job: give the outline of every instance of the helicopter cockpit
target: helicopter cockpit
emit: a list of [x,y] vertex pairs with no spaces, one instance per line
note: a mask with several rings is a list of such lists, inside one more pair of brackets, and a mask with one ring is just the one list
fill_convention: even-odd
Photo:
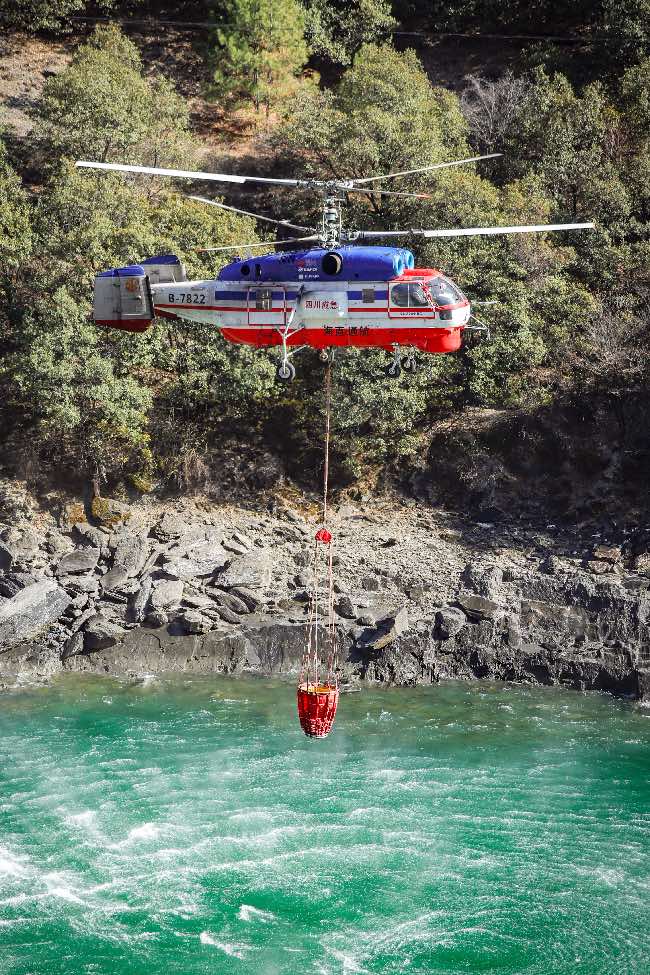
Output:
[[412,281],[393,284],[390,290],[390,303],[392,307],[418,309],[444,307],[455,305],[465,301],[464,295],[452,282],[441,275],[438,275],[426,281]]

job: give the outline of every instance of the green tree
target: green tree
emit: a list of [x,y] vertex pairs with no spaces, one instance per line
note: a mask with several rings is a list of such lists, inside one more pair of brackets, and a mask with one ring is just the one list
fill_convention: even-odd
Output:
[[354,0],[350,3],[343,0],[305,0],[306,20],[305,35],[311,52],[319,57],[337,64],[348,65],[363,44],[384,42],[397,23],[391,12],[391,3],[386,0]]
[[307,59],[307,49],[304,37],[305,23],[303,10],[297,0],[224,0],[214,11],[214,27],[211,33],[214,90],[218,98],[225,97],[234,102],[253,100],[256,109],[263,105],[267,113],[296,90],[299,78]]
[[32,244],[30,209],[27,196],[22,188],[19,177],[10,166],[4,144],[0,139],[0,275],[4,276],[16,270],[29,255]]
[[188,129],[188,110],[185,102],[174,91],[170,82],[163,78],[151,80],[144,77],[141,58],[135,45],[114,25],[97,27],[88,42],[78,47],[68,68],[46,81],[42,96],[33,113],[37,124],[40,147],[50,157],[95,158],[101,161],[123,161],[153,165],[171,165],[187,161],[192,152]]
[[83,11],[87,0],[18,0],[0,0],[0,23],[8,27],[33,31],[51,31],[56,33],[67,28],[70,17]]

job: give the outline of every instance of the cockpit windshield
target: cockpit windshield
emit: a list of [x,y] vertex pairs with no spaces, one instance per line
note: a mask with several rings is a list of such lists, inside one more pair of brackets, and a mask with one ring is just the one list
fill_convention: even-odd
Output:
[[464,297],[458,288],[449,280],[442,276],[438,276],[427,283],[436,304],[440,306],[452,305],[462,301]]
[[427,285],[420,282],[410,282],[393,285],[391,289],[391,305],[402,308],[418,308],[433,307],[435,304],[435,300],[431,294]]

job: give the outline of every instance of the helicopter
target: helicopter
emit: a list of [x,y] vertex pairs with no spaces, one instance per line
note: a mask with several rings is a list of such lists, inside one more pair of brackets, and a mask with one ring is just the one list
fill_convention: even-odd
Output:
[[210,280],[188,280],[182,262],[173,254],[153,256],[132,265],[100,272],[95,279],[93,317],[98,325],[136,333],[147,331],[156,317],[212,324],[226,340],[263,349],[280,348],[276,377],[285,383],[296,377],[292,356],[306,348],[316,348],[325,363],[334,347],[380,348],[392,354],[384,373],[391,378],[417,371],[416,352],[443,354],[459,350],[465,329],[487,330],[473,313],[470,301],[450,278],[435,268],[416,268],[413,252],[403,247],[377,245],[373,240],[411,237],[427,239],[593,229],[592,222],[522,226],[437,229],[347,230],[343,227],[342,206],[348,193],[423,198],[427,195],[374,187],[373,183],[496,158],[500,152],[386,174],[350,180],[281,179],[79,160],[76,167],[115,172],[237,184],[251,183],[314,191],[321,195],[322,207],[319,227],[308,227],[254,213],[198,196],[188,196],[192,200],[250,216],[299,235],[276,241],[276,245],[302,245],[298,248],[254,255],[257,247],[269,248],[269,242],[210,247],[203,250],[213,252],[239,251],[238,255]]

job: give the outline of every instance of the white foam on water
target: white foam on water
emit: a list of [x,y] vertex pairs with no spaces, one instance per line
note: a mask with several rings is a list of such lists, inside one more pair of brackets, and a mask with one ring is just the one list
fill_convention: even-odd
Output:
[[361,966],[357,960],[352,956],[340,950],[329,948],[329,952],[341,965],[340,973],[358,973],[358,975],[371,975],[370,970]]
[[120,849],[129,844],[139,841],[157,839],[163,830],[158,826],[152,823],[145,823],[140,826],[132,828],[125,839],[113,844],[109,844],[109,849]]
[[217,941],[207,930],[200,933],[200,943],[206,945],[215,947],[229,956],[242,960],[246,958],[247,953],[258,949],[243,943],[232,943]]
[[263,923],[268,923],[275,920],[276,916],[272,912],[262,910],[246,904],[241,904],[238,914],[238,918],[245,922],[249,922],[255,920],[259,921]]
[[96,817],[96,811],[89,810],[84,812],[75,814],[69,814],[65,815],[64,820],[67,824],[77,826],[88,826],[92,824]]
[[5,847],[0,846],[0,876],[6,876],[23,877],[27,875],[28,871],[22,862],[17,858]]

